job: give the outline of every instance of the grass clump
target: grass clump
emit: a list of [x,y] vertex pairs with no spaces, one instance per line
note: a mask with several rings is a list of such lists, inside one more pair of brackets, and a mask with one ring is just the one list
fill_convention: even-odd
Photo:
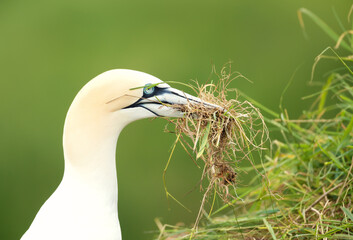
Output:
[[[200,220],[200,215],[205,216],[198,229],[194,227],[164,226],[159,223],[161,232],[159,239],[353,239],[353,137],[353,75],[335,73],[330,76],[322,87],[321,91],[311,96],[314,100],[310,110],[305,111],[301,118],[292,120],[284,109],[280,118],[266,119],[267,123],[282,134],[282,138],[274,140],[271,145],[272,152],[267,152],[266,161],[241,169],[247,172],[255,171],[255,177],[246,185],[231,181],[224,183],[226,177],[218,174],[223,169],[213,170],[216,166],[211,165],[215,159],[219,161],[225,161],[214,157],[207,151],[214,151],[211,145],[217,143],[217,139],[210,136],[218,136],[219,131],[211,132],[208,122],[203,125],[208,138],[204,155],[204,174],[208,176],[209,184],[204,193],[200,211],[196,221]],[[213,193],[210,189],[226,203],[213,212],[215,198],[207,198],[208,194]],[[261,149],[263,145],[252,145],[244,140],[244,150],[236,153],[244,158],[249,158],[245,151],[249,145]],[[226,166],[232,167],[235,172],[240,171],[235,162],[228,162],[227,154],[214,155],[226,157],[227,161]],[[206,200],[212,200],[207,212],[205,209]],[[190,122],[182,122],[182,127],[190,126]],[[259,130],[249,135],[256,137]],[[198,153],[203,144],[199,144]],[[203,121],[200,119],[192,120],[188,121]],[[195,140],[197,135],[191,135]],[[232,191],[228,190],[231,185]]]
[[[353,73],[349,66],[352,61],[351,56],[341,58],[332,48],[327,48],[317,59],[334,59],[342,62],[344,69],[334,71],[321,85],[321,90],[307,97],[313,100],[311,107],[298,119],[290,119],[287,111],[281,108],[281,113],[275,113],[257,103],[241,102],[237,100],[227,101],[224,88],[213,85],[198,86],[199,97],[207,102],[223,106],[214,114],[208,113],[209,108],[191,106],[186,109],[187,119],[174,120],[178,140],[186,149],[190,149],[205,163],[202,178],[206,178],[209,183],[205,189],[201,207],[194,226],[180,226],[164,225],[157,221],[160,232],[158,239],[353,239],[353,86]],[[272,141],[270,149],[260,161],[254,161],[252,154],[255,150],[263,150],[267,137],[267,129],[264,122],[274,131],[280,132],[281,136]],[[255,175],[247,184],[240,184],[242,180],[233,180],[233,176],[222,172],[230,173],[242,171]],[[230,79],[235,78],[230,72],[222,70],[220,76],[220,85],[227,87]],[[238,162],[243,159],[250,160],[251,166],[240,169]],[[215,200],[218,196],[224,203],[215,210]],[[256,106],[272,116],[263,118]],[[302,14],[313,16],[310,11],[301,9]],[[349,41],[350,52],[353,52],[353,38]],[[336,40],[342,45],[343,37],[336,35]],[[327,51],[332,51],[334,56],[323,56]],[[321,20],[315,16],[314,20],[320,27]],[[224,170],[222,165],[225,161],[225,165],[233,170]],[[206,216],[195,229],[201,216]],[[191,144],[184,138],[186,136],[191,138]]]
[[[177,138],[180,143],[189,154],[191,156],[196,155],[196,162],[200,158],[203,162],[203,172],[200,180],[206,182],[206,187],[202,188],[204,195],[195,225],[196,227],[204,210],[204,206],[209,196],[213,195],[213,200],[218,196],[225,204],[236,198],[237,176],[239,169],[239,162],[245,159],[252,161],[250,156],[253,151],[262,150],[264,145],[268,138],[268,131],[263,118],[259,110],[248,101],[239,101],[237,98],[229,100],[227,98],[229,92],[235,92],[235,90],[227,88],[232,81],[237,78],[242,77],[240,74],[231,72],[230,63],[222,68],[220,74],[216,74],[220,80],[215,84],[211,83],[203,85],[198,85],[196,81],[196,86],[192,87],[200,99],[205,102],[200,104],[190,101],[185,105],[176,105],[172,106],[185,113],[185,117],[171,120],[171,123],[175,126],[174,131],[178,137]],[[210,106],[209,103],[219,106],[218,107]],[[191,138],[191,143],[187,140]],[[213,207],[209,211],[211,214]]]

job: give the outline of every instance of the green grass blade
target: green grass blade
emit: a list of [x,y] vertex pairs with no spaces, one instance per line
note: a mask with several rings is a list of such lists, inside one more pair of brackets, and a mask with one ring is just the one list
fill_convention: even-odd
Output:
[[318,109],[318,113],[321,113],[324,108],[328,92],[329,89],[333,79],[334,79],[334,74],[331,74],[323,88],[321,95]]
[[335,50],[330,47],[328,47],[325,49],[316,57],[315,62],[312,68],[312,74],[310,82],[312,82],[312,81],[314,77],[314,72],[317,64],[324,55],[328,50],[331,50],[333,53],[337,58],[344,66],[349,72],[352,76],[353,74],[353,72],[343,59],[337,54]]
[[342,170],[342,171],[347,172],[347,171],[342,164],[339,159],[337,159],[335,155],[331,152],[326,149],[319,144],[318,145],[322,152],[323,153],[330,159],[332,160],[332,161],[335,165],[337,167]]
[[342,141],[352,132],[353,128],[353,117],[352,117],[347,127],[344,132],[342,137],[341,140]]
[[211,123],[208,123],[208,124],[204,133],[204,135],[201,143],[200,146],[199,150],[197,154],[197,159],[201,157],[204,151],[206,146],[207,146],[208,136],[210,131]]
[[353,238],[353,236],[352,235],[342,234],[336,234],[331,236],[330,235],[329,239],[337,239],[346,240],[344,239],[352,240]]
[[158,82],[160,83],[150,84],[147,86],[146,85],[132,88],[128,89],[130,90],[134,90],[143,88],[147,87],[145,88],[149,89],[153,87],[157,86],[164,83],[165,82]]
[[186,210],[191,213],[192,211],[184,205],[171,194],[168,192],[168,196],[170,197],[177,203]]
[[[307,16],[321,28],[328,36],[336,42],[337,42],[340,36],[320,18],[312,12],[309,10],[305,8],[302,8],[298,10],[298,17],[301,25],[304,30],[304,23],[302,15],[304,15],[303,14]],[[341,42],[341,46],[347,50],[351,52],[353,52],[353,50],[344,40]]]
[[253,104],[257,107],[261,109],[274,117],[279,118],[280,115],[272,110],[266,107],[260,103],[253,99],[248,96],[242,92],[238,90],[239,93],[247,99]]
[[274,240],[277,240],[276,236],[273,229],[271,225],[266,219],[267,218],[263,218],[263,221],[271,235]]
[[347,217],[348,218],[352,221],[353,221],[353,215],[350,211],[350,210],[344,207],[341,207],[341,208]]

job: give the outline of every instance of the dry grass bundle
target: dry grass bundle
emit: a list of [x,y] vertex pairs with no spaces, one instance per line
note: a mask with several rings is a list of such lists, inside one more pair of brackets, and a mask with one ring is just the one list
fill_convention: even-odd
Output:
[[[198,159],[203,160],[203,171],[201,179],[201,183],[206,181],[207,188],[200,186],[204,194],[200,209],[195,225],[197,226],[209,196],[213,194],[213,198],[209,212],[211,213],[213,208],[215,199],[217,195],[227,204],[236,197],[237,176],[239,169],[239,162],[246,159],[252,163],[251,155],[253,151],[262,150],[266,141],[268,140],[268,132],[263,117],[257,108],[247,101],[240,101],[237,93],[235,89],[228,89],[230,83],[234,80],[243,76],[238,73],[232,73],[230,63],[222,68],[220,74],[215,73],[218,79],[216,84],[211,83],[203,85],[199,85],[195,80],[196,87],[192,87],[199,98],[206,103],[216,104],[220,108],[215,108],[205,104],[198,104],[191,101],[186,105],[174,106],[185,113],[185,118],[178,118],[171,121],[175,128],[175,132],[177,136],[177,140],[191,156],[196,156],[196,164]],[[228,93],[233,93],[236,98],[228,100]],[[191,139],[192,143],[187,140]]]

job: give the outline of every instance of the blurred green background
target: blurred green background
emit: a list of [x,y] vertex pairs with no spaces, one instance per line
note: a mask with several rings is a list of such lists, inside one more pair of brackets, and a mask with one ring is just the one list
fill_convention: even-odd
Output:
[[[308,86],[312,65],[315,57],[328,45],[335,45],[310,20],[306,19],[307,38],[298,24],[297,11],[302,6],[313,11],[340,32],[335,14],[345,23],[352,0],[243,1],[235,0],[202,0],[187,1],[137,0],[123,1],[115,0],[93,1],[89,0],[33,1],[0,0],[0,67],[1,71],[0,104],[0,240],[19,239],[29,226],[39,208],[57,187],[63,175],[62,132],[66,112],[77,91],[89,80],[103,71],[115,68],[126,68],[144,71],[167,81],[188,81],[195,78],[204,83],[210,75],[212,64],[219,68],[229,60],[233,60],[233,70],[239,71],[253,81],[253,85],[245,80],[235,81],[233,85],[268,107],[277,110],[281,93],[298,66],[294,80],[283,102],[290,113],[290,117],[297,117],[308,103],[299,98],[313,92],[313,88]],[[188,212],[173,202],[168,206],[163,188],[162,175],[175,136],[162,132],[166,121],[162,119],[139,121],[131,124],[120,135],[117,150],[117,160],[119,183],[119,214],[124,239],[151,239],[156,228],[154,217],[160,217],[164,223],[193,222],[201,199],[198,190],[188,193],[197,184],[201,173],[182,149],[178,148],[167,174],[167,183],[170,191],[194,212]],[[324,64],[320,64],[315,76],[322,76],[325,72]]]

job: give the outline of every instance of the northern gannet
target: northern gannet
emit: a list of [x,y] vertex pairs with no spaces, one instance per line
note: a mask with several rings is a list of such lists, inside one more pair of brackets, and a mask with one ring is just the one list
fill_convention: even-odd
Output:
[[169,117],[182,117],[183,113],[169,106],[175,104],[187,104],[189,101],[201,104],[201,100],[171,87],[154,76],[138,71],[122,69],[115,69],[103,73],[94,78],[83,87],[76,96],[71,105],[66,116],[63,135],[63,143],[65,166],[63,178],[57,189],[42,206],[29,228],[20,240],[121,240],[121,233],[117,211],[118,193],[116,170],[116,145],[119,134],[126,125],[136,120],[145,118],[162,116]]

